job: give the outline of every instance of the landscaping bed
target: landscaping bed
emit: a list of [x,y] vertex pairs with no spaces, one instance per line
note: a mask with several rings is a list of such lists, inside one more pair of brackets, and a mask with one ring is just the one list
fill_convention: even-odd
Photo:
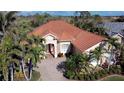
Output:
[[73,71],[73,74],[71,71],[67,71],[65,74],[66,77],[70,79],[75,80],[89,81],[93,81],[100,80],[105,77],[116,74],[120,75],[121,74],[121,70],[120,66],[116,65],[113,65],[108,68],[110,69],[106,68],[102,69],[97,71],[85,74],[76,73],[76,75]]
[[[21,73],[18,72],[18,74],[17,72],[14,78],[14,81],[26,81],[24,77],[24,75],[21,71]],[[30,81],[38,81],[40,77],[40,72],[33,70],[32,75],[32,77]]]
[[40,77],[40,72],[36,71],[34,71],[33,70],[32,75],[31,81],[38,81]]

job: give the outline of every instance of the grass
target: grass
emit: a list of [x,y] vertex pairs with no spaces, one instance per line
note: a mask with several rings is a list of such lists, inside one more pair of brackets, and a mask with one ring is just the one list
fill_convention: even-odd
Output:
[[124,76],[118,75],[114,75],[116,76],[110,76],[103,79],[103,81],[124,81]]
[[32,73],[32,77],[31,81],[38,81],[40,77],[40,72],[36,71],[33,71]]

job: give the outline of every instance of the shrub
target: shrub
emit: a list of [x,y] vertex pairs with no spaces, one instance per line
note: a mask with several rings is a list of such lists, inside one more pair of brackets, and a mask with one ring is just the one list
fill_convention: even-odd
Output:
[[85,79],[84,75],[79,75],[78,78],[80,80],[85,80]]
[[84,76],[84,80],[89,81],[90,81],[90,75],[89,74],[85,74]]
[[75,75],[75,72],[74,72],[70,70],[69,70],[65,72],[64,76],[70,79],[74,79]]
[[105,70],[105,74],[108,75],[109,73],[109,72],[108,68],[103,69]]
[[121,66],[119,65],[117,65],[118,72],[120,75],[121,71]]
[[120,65],[113,65],[109,67],[109,73],[112,74],[121,74],[121,69]]
[[99,71],[100,77],[104,77],[105,73],[104,75],[104,70],[101,70]]
[[95,76],[92,72],[89,76],[90,76],[90,80],[96,80]]
[[100,74],[100,78],[103,77],[104,74],[103,73],[101,69],[100,71],[98,71],[99,76]]
[[109,74],[114,74],[114,70],[112,66],[110,66],[109,69]]
[[94,72],[94,77],[96,80],[100,77],[99,76],[97,72]]
[[121,74],[121,69],[120,65],[116,65],[114,68],[116,74]]
[[76,75],[74,75],[74,80],[79,80],[78,76]]

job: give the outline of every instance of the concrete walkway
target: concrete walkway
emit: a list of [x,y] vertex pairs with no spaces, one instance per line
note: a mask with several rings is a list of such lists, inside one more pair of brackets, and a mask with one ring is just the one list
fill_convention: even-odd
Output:
[[40,80],[45,81],[65,81],[69,80],[67,79],[63,76],[62,69],[63,71],[62,67],[62,63],[67,59],[64,57],[60,58],[55,58],[45,59],[40,62],[42,63],[38,63],[38,68],[36,70],[40,72],[41,76]]

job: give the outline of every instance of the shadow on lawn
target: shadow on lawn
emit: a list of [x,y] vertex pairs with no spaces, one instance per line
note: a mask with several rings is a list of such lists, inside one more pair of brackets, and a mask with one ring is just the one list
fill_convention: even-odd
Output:
[[62,73],[66,72],[65,71],[65,61],[64,61],[60,63],[59,63],[56,68],[56,69]]

